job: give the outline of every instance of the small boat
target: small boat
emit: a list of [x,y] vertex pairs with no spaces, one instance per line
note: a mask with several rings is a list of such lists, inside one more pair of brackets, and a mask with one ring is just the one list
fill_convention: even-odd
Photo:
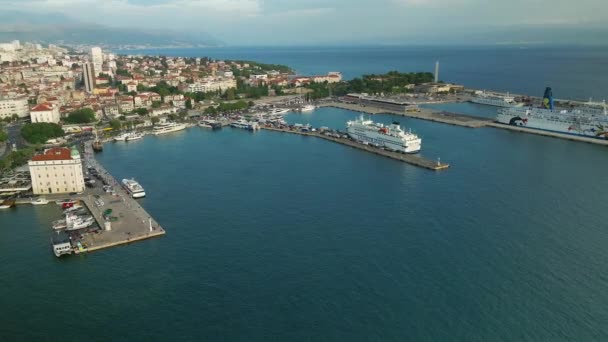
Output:
[[59,200],[55,201],[56,204],[62,206],[65,204],[71,204],[69,203],[74,204],[75,202],[75,201],[71,199],[62,199],[64,200]]
[[70,207],[64,210],[64,214],[77,212],[78,211],[83,208],[82,206],[78,204],[75,204]]
[[130,194],[132,198],[141,198],[146,196],[145,190],[144,189],[138,182],[133,179],[123,179],[122,182],[123,186]]
[[136,132],[132,132],[126,137],[126,141],[130,141],[139,140],[143,138],[144,136],[144,134]]
[[51,237],[51,245],[54,253],[57,258],[65,254],[72,254],[72,249],[71,242],[69,236],[66,232],[58,231]]
[[49,202],[46,198],[42,197],[37,197],[39,198],[33,199],[31,200],[31,204],[34,205],[45,205],[49,203]]
[[118,135],[113,138],[114,141],[117,142],[126,141],[130,133],[124,133],[119,135]]
[[4,200],[1,204],[0,202],[0,209],[8,209],[14,206],[15,204],[15,200],[10,199],[6,199],[8,200]]
[[315,110],[317,108],[313,105],[307,105],[303,106],[300,110],[302,112],[310,112]]
[[95,139],[92,144],[92,147],[93,151],[98,152],[104,151],[103,150],[103,144],[99,139],[97,132],[97,130],[95,130]]
[[199,127],[213,129],[213,126],[205,121],[200,121],[198,124]]

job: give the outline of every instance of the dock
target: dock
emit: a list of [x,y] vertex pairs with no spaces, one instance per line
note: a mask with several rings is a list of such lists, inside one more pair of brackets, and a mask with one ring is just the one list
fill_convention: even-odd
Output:
[[407,163],[430,170],[437,171],[448,169],[450,165],[445,163],[441,163],[438,161],[434,161],[415,155],[398,153],[385,150],[356,142],[346,138],[339,138],[330,136],[317,132],[304,132],[296,130],[291,130],[287,128],[261,127],[263,129],[271,131],[294,134],[319,138],[337,143],[385,157],[395,160]]
[[[84,194],[75,197],[83,202],[89,210],[101,229],[96,233],[82,234],[80,241],[84,249],[74,248],[75,253],[91,252],[153,238],[160,237],[166,234],[162,226],[135,200],[122,187],[94,158],[90,143],[85,143],[85,150],[84,163],[94,167],[105,181],[114,188],[115,194],[105,192],[98,183],[94,188],[88,188]],[[103,214],[111,208],[110,220],[106,220]],[[101,199],[105,204],[99,207],[94,203],[97,199]]]
[[337,102],[329,102],[318,105],[321,107],[331,107],[369,114],[390,114],[424,120],[459,126],[470,128],[478,128],[485,127],[493,121],[487,119],[461,114],[448,112],[436,111],[426,108],[420,108],[415,111],[398,111],[375,107],[369,106],[364,106],[357,104],[353,104]]

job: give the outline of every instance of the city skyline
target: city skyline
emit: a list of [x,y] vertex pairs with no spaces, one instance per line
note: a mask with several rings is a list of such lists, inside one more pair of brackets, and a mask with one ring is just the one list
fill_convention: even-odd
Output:
[[[595,32],[605,32],[602,22],[608,18],[608,3],[597,0],[582,0],[575,3],[565,0],[550,1],[546,0],[527,1],[433,0],[382,0],[378,2],[337,0],[330,2],[318,0],[298,0],[287,3],[276,0],[116,0],[107,1],[95,0],[78,1],[72,0],[31,0],[21,1],[5,0],[0,2],[4,9],[39,15],[60,14],[74,21],[124,29],[124,34],[130,34],[128,28],[153,31],[166,30],[190,34],[207,33],[224,45],[295,45],[345,43],[350,44],[449,43],[525,43],[596,42]],[[576,31],[577,39],[551,30]]]

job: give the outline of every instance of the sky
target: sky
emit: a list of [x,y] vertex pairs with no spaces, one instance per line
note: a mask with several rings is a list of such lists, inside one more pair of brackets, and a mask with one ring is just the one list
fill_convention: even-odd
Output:
[[[1,8],[42,13],[58,13],[82,21],[117,27],[135,27],[145,29],[169,29],[177,31],[205,32],[230,45],[268,45],[326,43],[396,43],[429,39],[451,39],[465,35],[492,37],[493,33],[502,30],[542,30],[552,26],[608,28],[608,0],[335,0],[331,1],[321,0],[0,0]],[[496,37],[497,43],[506,37]]]

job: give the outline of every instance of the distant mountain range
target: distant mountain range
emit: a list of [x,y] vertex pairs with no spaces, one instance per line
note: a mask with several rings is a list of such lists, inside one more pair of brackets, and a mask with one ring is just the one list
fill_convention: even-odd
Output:
[[182,33],[165,30],[161,31],[145,30],[134,28],[118,28],[80,22],[60,14],[42,14],[13,11],[1,11],[0,16],[0,42],[18,39],[22,41],[71,45],[99,45],[107,47],[186,47],[219,46],[223,43],[206,33]]

